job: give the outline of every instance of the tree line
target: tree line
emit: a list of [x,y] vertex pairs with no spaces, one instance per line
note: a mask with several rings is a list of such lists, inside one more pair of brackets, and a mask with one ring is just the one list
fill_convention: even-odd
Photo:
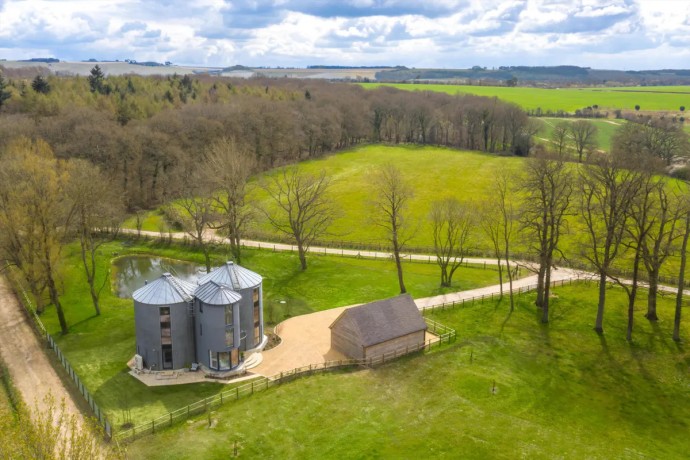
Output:
[[106,76],[96,66],[89,77],[37,76],[33,79],[0,79],[0,150],[17,136],[45,140],[59,159],[83,158],[102,168],[123,196],[128,209],[150,208],[165,202],[178,193],[185,174],[196,167],[207,146],[220,138],[230,138],[252,153],[258,171],[319,156],[365,142],[412,143],[441,145],[494,152],[510,152],[527,155],[532,128],[520,107],[493,99],[474,96],[457,96],[428,92],[408,92],[387,88],[368,90],[349,84],[314,81],[177,76],[166,77]]

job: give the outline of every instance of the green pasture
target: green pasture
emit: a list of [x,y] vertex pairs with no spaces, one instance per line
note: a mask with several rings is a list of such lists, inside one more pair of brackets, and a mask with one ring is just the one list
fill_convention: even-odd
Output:
[[[124,420],[123,409],[129,407],[133,423],[140,423],[229,388],[217,383],[210,383],[149,388],[127,374],[126,362],[133,357],[135,348],[135,330],[132,299],[119,299],[106,286],[101,297],[102,314],[95,317],[79,254],[78,243],[66,247],[62,266],[63,290],[62,302],[70,329],[68,335],[60,336],[60,330],[54,310],[50,308],[41,316],[44,323],[102,409],[109,415],[117,429]],[[266,250],[245,250],[241,264],[264,276],[264,304],[266,319],[270,322],[279,322],[288,314],[292,316],[347,305],[356,304],[392,296],[399,292],[394,264],[388,260],[371,260],[332,256],[309,255],[309,269],[301,272],[296,254],[271,252]],[[409,292],[416,297],[435,295],[449,291],[470,289],[497,283],[497,272],[492,268],[462,268],[456,273],[452,289],[439,290],[440,272],[435,264],[405,263],[405,279]],[[145,253],[202,263],[203,255],[187,247],[162,245],[151,242],[117,241],[103,245],[99,251],[100,285],[115,256]],[[227,248],[219,247],[213,250],[213,264],[219,265],[229,258]]]
[[[209,416],[205,415],[129,444],[129,456],[144,459],[229,458],[237,454],[247,458],[325,459],[332,458],[520,458],[541,459],[564,458],[650,458],[687,459],[687,436],[690,429],[690,357],[685,344],[671,341],[672,302],[665,298],[661,303],[661,320],[653,325],[643,318],[644,295],[639,301],[633,343],[625,342],[625,297],[621,289],[610,289],[603,337],[592,331],[596,301],[596,284],[581,284],[554,289],[551,324],[540,325],[532,294],[518,298],[516,312],[509,314],[507,299],[436,313],[431,317],[458,330],[458,342],[438,352],[412,356],[372,369],[309,376],[222,406]],[[690,334],[686,319],[682,336]]]
[[[323,169],[332,180],[332,196],[337,204],[339,215],[325,238],[332,241],[357,242],[369,244],[385,244],[385,232],[375,225],[372,219],[372,198],[374,193],[373,172],[379,167],[388,163],[394,164],[415,191],[408,207],[410,228],[417,230],[409,245],[426,248],[433,246],[433,238],[428,216],[431,204],[434,200],[452,197],[479,206],[481,201],[492,198],[496,175],[503,171],[514,174],[521,170],[524,159],[515,157],[503,157],[490,154],[433,147],[372,145],[333,155],[317,160],[301,163],[299,168],[317,175]],[[270,207],[271,203],[264,191],[256,188],[254,198],[256,205]],[[262,216],[258,215],[258,222],[251,230],[270,234],[274,232]],[[483,238],[477,231],[475,244],[483,243]],[[267,174],[276,174],[275,170]]]
[[[596,141],[598,149],[610,152],[612,139],[617,129],[627,121],[623,120],[603,119],[584,119],[597,127],[597,132]],[[533,117],[532,120],[537,123],[540,129],[536,136],[540,142],[546,142],[551,139],[554,127],[561,122],[572,123],[579,119],[542,117]]]
[[686,106],[686,111],[690,109],[690,87],[671,87],[671,91],[663,87],[605,88],[568,88],[550,89],[519,87],[480,86],[458,85],[420,84],[367,83],[360,83],[364,88],[375,88],[381,86],[389,86],[404,90],[445,92],[452,95],[464,93],[497,98],[514,103],[528,110],[535,110],[539,107],[543,110],[574,112],[589,106],[598,105],[599,110],[608,111],[619,109],[626,111],[634,111],[635,106],[639,105],[641,111],[663,111],[680,113],[679,106]]

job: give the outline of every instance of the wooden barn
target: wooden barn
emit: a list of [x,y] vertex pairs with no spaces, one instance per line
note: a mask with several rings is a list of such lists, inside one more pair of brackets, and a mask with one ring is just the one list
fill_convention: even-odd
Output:
[[427,326],[411,296],[407,294],[346,309],[340,315],[331,325],[331,344],[332,348],[352,358],[359,359],[376,357],[395,350],[399,352],[409,347],[411,349],[424,343]]

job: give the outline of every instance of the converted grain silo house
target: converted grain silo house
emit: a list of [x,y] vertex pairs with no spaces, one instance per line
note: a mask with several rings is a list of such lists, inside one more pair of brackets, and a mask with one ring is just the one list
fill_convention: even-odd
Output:
[[174,369],[185,367],[195,359],[192,310],[195,285],[176,278],[168,273],[166,273],[159,278],[139,289],[133,293],[135,316],[136,340],[136,351],[143,359],[146,367],[157,370]]
[[331,344],[332,348],[354,359],[361,359],[378,357],[394,351],[400,352],[407,349],[412,350],[424,344],[427,326],[411,296],[407,294],[345,309],[331,325]]
[[136,351],[143,359],[143,366],[153,370],[179,369],[189,367],[193,363],[198,363],[213,371],[226,371],[242,369],[243,355],[262,350],[267,341],[263,331],[262,276],[235,264],[229,262],[221,267],[201,277],[196,285],[183,281],[167,273],[133,293],[135,313]]

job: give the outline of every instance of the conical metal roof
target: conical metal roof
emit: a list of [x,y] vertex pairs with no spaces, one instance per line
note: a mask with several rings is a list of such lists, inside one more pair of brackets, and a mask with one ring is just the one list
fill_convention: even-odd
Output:
[[132,296],[135,301],[145,304],[154,305],[167,305],[185,302],[190,302],[196,286],[188,282],[176,278],[169,273],[165,273],[154,281],[135,291]]
[[224,265],[203,276],[198,281],[202,285],[209,281],[213,281],[221,285],[225,285],[236,291],[242,289],[257,287],[262,282],[262,277],[256,273],[245,268],[235,264],[231,260]]
[[240,294],[234,291],[228,286],[219,284],[213,281],[209,281],[196,288],[194,295],[198,300],[208,305],[230,305],[235,303],[242,299]]

